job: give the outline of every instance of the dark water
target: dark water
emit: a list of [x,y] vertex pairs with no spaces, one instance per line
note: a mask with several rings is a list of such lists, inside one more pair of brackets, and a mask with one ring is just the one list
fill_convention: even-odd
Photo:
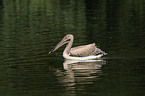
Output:
[[[143,0],[90,0],[40,0],[1,0],[0,3],[0,95],[3,96],[70,96],[145,96],[145,83],[145,1]],[[74,46],[92,43],[96,43],[103,50],[109,54],[98,61],[90,61],[80,62],[64,60],[62,56],[63,47],[58,50],[49,56],[48,53],[66,34],[73,34],[75,38],[73,46]]]

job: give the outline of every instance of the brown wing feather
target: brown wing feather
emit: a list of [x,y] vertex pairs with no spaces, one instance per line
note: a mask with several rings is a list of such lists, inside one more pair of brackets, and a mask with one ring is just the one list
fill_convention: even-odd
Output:
[[[86,56],[95,55],[99,52],[96,51],[96,47],[94,42],[93,44],[85,45],[72,48],[71,47],[70,54],[70,55],[79,56]],[[96,54],[96,52],[97,52],[97,53]]]

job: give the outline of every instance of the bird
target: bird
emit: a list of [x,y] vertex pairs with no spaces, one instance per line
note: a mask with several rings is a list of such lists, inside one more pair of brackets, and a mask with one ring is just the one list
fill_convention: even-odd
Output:
[[[66,47],[63,52],[63,56],[65,59],[76,60],[89,60],[101,58],[102,56],[108,54],[106,53],[99,48],[97,48],[95,43],[90,44],[86,45],[79,46],[72,48],[71,49],[74,40],[74,36],[71,34],[66,35],[53,49],[49,52],[49,54],[55,51],[63,45],[67,43]],[[100,53],[102,54],[99,54]]]

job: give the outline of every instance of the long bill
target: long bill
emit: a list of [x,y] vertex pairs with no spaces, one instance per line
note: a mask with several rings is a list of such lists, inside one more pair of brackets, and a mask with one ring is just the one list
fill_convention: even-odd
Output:
[[55,51],[59,48],[65,44],[69,42],[70,41],[66,41],[65,39],[63,39],[52,49],[49,53],[49,54]]

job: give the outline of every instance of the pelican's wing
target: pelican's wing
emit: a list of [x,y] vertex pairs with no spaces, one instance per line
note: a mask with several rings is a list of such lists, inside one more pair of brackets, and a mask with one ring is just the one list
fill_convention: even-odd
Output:
[[86,45],[85,45],[72,48],[71,47],[70,54],[70,55],[79,56],[86,56],[95,55],[101,52],[99,51],[101,50],[96,50],[100,48],[96,48],[95,43],[92,44]]

